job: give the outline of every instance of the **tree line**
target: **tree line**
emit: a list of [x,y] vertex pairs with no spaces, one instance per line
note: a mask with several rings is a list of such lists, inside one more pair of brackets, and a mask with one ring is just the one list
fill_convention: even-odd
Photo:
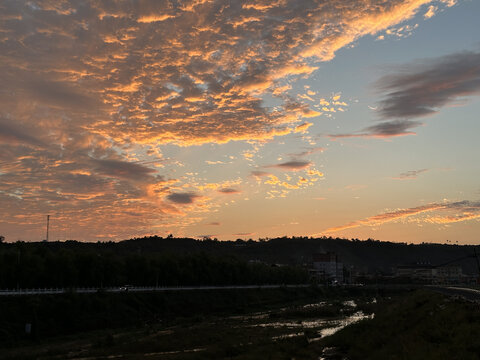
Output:
[[214,255],[201,252],[176,254],[172,253],[120,253],[107,248],[97,249],[91,246],[79,247],[60,246],[44,243],[1,244],[0,249],[0,289],[56,287],[64,288],[87,287],[104,287],[121,286],[126,284],[134,286],[170,286],[271,284],[304,283],[308,281],[308,273],[302,268],[290,266],[274,266],[263,263],[251,263],[231,255]]

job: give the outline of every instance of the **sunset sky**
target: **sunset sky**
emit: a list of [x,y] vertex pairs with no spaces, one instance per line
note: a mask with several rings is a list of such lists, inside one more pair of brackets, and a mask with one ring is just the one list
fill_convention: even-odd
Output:
[[9,241],[39,241],[45,238],[46,214],[51,216],[50,240],[107,241],[154,234],[196,237],[209,236],[223,240],[284,236],[328,236],[410,242],[473,243],[480,242],[480,19],[480,0],[389,0],[135,1],[0,0],[0,233]]

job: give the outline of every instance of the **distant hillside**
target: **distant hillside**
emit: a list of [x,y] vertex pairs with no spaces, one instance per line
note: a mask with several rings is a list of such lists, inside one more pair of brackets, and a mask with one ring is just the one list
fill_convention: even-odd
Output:
[[465,259],[452,263],[461,265],[465,273],[470,274],[478,273],[477,263],[474,257],[463,258],[474,255],[474,246],[468,245],[422,244],[411,244],[388,242],[373,240],[351,240],[327,237],[319,238],[296,237],[290,238],[285,237],[270,239],[262,241],[246,241],[240,240],[234,241],[198,240],[190,238],[159,237],[154,236],[127,240],[116,243],[112,242],[100,243],[83,243],[75,241],[40,243],[18,243],[0,244],[0,249],[10,249],[14,247],[35,248],[38,253],[45,251],[54,252],[64,250],[79,252],[94,252],[100,255],[106,253],[118,256],[140,255],[148,258],[162,254],[183,255],[203,253],[213,256],[233,256],[242,260],[257,260],[270,264],[283,264],[298,265],[307,264],[312,261],[312,254],[320,252],[335,252],[347,267],[353,266],[358,270],[371,272],[391,273],[397,265],[420,262],[425,262],[434,265],[438,265],[461,258]]

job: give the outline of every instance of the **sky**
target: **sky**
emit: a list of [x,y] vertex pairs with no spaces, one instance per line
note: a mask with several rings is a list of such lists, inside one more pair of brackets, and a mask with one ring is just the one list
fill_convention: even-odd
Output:
[[418,243],[424,242],[478,244],[480,231],[479,101],[480,87],[480,2],[475,0],[299,0],[83,1],[51,0],[40,1],[0,0],[0,233],[9,241],[39,241],[46,238],[46,215],[50,215],[49,240],[113,241],[156,234],[162,236],[214,237],[222,240],[293,236],[327,236]]

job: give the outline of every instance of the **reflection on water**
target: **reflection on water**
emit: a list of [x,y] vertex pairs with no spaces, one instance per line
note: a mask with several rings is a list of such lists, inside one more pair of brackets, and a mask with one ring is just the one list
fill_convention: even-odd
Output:
[[[304,318],[310,317],[316,313],[315,310],[324,307],[330,307],[332,303],[326,302],[321,302],[309,304],[298,307],[289,307],[270,311],[258,312],[247,315],[231,316],[227,318],[232,328],[241,329],[251,331],[256,328],[263,328],[262,333],[275,342],[300,337],[306,337],[306,340],[310,343],[332,335],[345,327],[358,322],[364,319],[371,319],[375,314],[367,315],[358,309],[357,303],[353,300],[348,300],[340,303],[343,305],[338,308],[338,317],[334,318]],[[157,357],[181,355],[184,353],[193,353],[205,351],[209,349],[209,344],[197,344],[201,346],[195,348],[157,352],[153,352],[142,354],[146,357]],[[249,338],[237,343],[234,347],[253,346],[255,343],[250,336]],[[330,353],[334,354],[336,350],[327,348],[319,359],[329,359],[333,357],[328,354]],[[354,309],[359,310],[351,315],[345,316],[344,310],[351,311]],[[297,311],[300,309],[306,310],[302,313]],[[211,322],[210,325],[215,327],[215,322]],[[163,330],[171,334],[172,330]],[[292,315],[296,319],[289,319]],[[339,303],[334,303],[336,307]],[[318,314],[323,314],[321,310]],[[282,319],[282,316],[288,317]]]
[[150,356],[167,355],[169,355],[184,353],[193,353],[197,352],[204,351],[207,349],[205,348],[196,348],[192,349],[186,349],[174,351],[155,352],[151,353],[146,353],[142,355],[146,357]]
[[318,327],[323,325],[328,321],[324,320],[315,320],[311,321],[301,321],[291,322],[283,321],[264,323],[252,325],[254,327],[263,327],[284,328],[313,328]]
[[[317,341],[325,337],[332,335],[345,327],[365,319],[372,319],[375,314],[367,315],[362,312],[364,311],[358,311],[350,315],[342,318],[330,319],[324,319],[289,321],[279,321],[265,322],[247,325],[250,327],[256,327],[280,329],[320,329],[317,331],[318,337],[310,338],[307,340],[310,342]],[[272,337],[273,340],[283,339],[305,335],[304,331],[298,331],[296,332],[283,334]],[[308,304],[303,306],[304,309],[308,309],[326,306],[328,303],[322,302],[320,303]],[[344,307],[356,308],[357,306],[354,300],[349,300],[342,303]],[[266,317],[262,316],[257,316],[256,319],[266,320]]]
[[[277,328],[283,327],[292,328],[304,328],[311,329],[311,328],[324,327],[318,331],[319,337],[311,338],[307,340],[310,342],[317,341],[325,337],[332,335],[345,327],[365,319],[372,319],[375,314],[368,315],[364,314],[361,310],[351,315],[341,319],[308,321],[304,321],[296,323],[290,322],[280,322],[261,324],[256,325],[264,327],[271,326]],[[281,339],[304,335],[303,331],[274,337],[271,339]]]
[[353,307],[353,308],[357,307],[357,305],[354,300],[347,300],[349,301],[344,301],[343,304],[345,306]]
[[[359,311],[341,320],[332,320],[331,323],[332,327],[328,327],[320,330],[319,333],[321,335],[320,338],[333,335],[333,334],[347,326],[355,323],[361,320],[366,319],[372,319],[374,316],[374,314],[369,315],[365,315],[362,311]],[[315,338],[311,340],[316,340]]]
[[285,334],[281,335],[272,337],[272,340],[278,340],[290,338],[300,336],[302,336],[306,333],[302,332],[298,332],[296,333]]
[[327,302],[318,302],[320,303],[307,304],[302,307],[305,309],[317,308],[322,307],[327,305]]

